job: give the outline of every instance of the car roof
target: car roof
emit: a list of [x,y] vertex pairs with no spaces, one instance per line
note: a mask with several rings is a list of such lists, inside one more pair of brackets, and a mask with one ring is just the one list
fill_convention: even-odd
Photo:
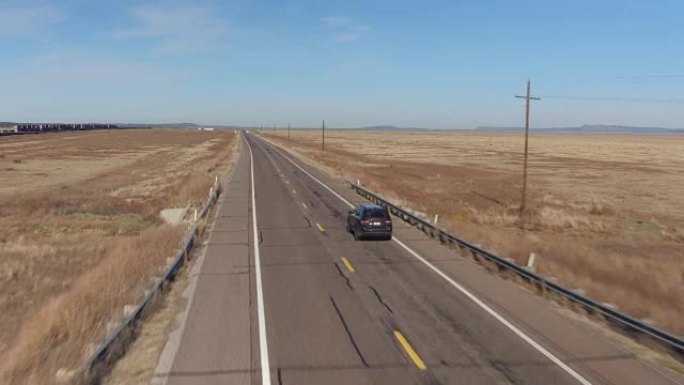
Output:
[[362,207],[364,209],[380,209],[385,210],[385,208],[379,205],[375,204],[362,204],[358,206]]

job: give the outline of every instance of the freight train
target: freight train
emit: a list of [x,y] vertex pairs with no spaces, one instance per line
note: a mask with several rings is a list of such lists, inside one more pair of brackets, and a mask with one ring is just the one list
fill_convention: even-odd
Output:
[[12,128],[15,133],[24,133],[47,132],[70,131],[106,129],[115,129],[119,126],[112,124],[96,124],[90,123],[84,124],[80,123],[76,124],[52,123],[21,123],[19,124],[15,124]]

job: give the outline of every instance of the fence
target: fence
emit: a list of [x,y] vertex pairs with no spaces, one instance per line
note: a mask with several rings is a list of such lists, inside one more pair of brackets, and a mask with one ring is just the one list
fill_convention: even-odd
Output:
[[539,275],[525,267],[517,265],[514,261],[496,255],[457,237],[404,209],[390,202],[378,195],[352,182],[347,182],[358,194],[372,202],[385,207],[394,215],[415,226],[430,236],[451,247],[457,247],[464,253],[470,253],[475,260],[480,261],[484,260],[495,264],[499,270],[513,272],[526,282],[535,286],[541,292],[557,295],[583,307],[588,313],[601,315],[608,323],[626,333],[639,337],[646,337],[664,348],[680,360],[684,359],[684,339],[621,312],[609,305],[598,302]]
[[105,340],[89,358],[83,370],[84,379],[88,383],[99,383],[111,365],[124,354],[128,343],[132,341],[137,325],[154,307],[156,301],[167,287],[169,283],[174,280],[178,273],[188,260],[188,256],[198,238],[203,234],[204,220],[221,193],[220,185],[217,179],[211,189],[207,200],[202,207],[187,234],[181,248],[161,277],[156,280],[154,286],[146,292],[141,302],[129,313],[111,335],[107,336]]

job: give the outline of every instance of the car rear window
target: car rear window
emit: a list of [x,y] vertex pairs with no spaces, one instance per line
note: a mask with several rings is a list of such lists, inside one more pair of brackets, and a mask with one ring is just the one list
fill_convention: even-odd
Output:
[[375,218],[385,219],[389,219],[389,215],[387,211],[385,209],[375,208],[371,208],[373,209],[368,209],[364,210],[363,217],[364,219]]

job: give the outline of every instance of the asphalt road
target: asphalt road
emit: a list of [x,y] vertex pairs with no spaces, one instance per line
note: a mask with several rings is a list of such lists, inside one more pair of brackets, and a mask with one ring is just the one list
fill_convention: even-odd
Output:
[[581,320],[459,256],[396,219],[394,241],[356,241],[344,230],[348,202],[359,204],[362,200],[338,181],[306,165],[251,134],[246,134],[244,149],[220,207],[209,241],[207,253],[195,268],[187,306],[165,348],[154,381],[160,384],[609,384],[682,384],[680,377],[634,356],[594,326]]

